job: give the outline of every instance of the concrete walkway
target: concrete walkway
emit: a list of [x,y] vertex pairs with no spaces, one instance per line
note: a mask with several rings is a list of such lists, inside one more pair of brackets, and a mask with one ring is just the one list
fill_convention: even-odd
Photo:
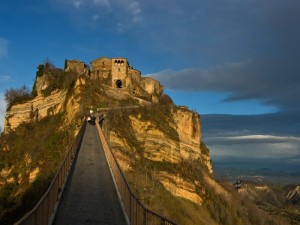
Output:
[[75,166],[67,183],[66,188],[55,219],[54,221],[54,225],[95,225],[126,225],[125,219],[118,198],[109,169],[101,143],[98,135],[96,126],[88,124],[84,135],[83,140]]

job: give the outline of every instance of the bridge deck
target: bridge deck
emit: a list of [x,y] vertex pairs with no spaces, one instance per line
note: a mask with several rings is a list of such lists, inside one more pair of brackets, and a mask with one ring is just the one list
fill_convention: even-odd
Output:
[[71,173],[56,216],[54,223],[56,225],[79,225],[83,224],[92,225],[90,224],[105,225],[126,225],[125,219],[118,198],[109,169],[96,127],[89,124],[88,123],[86,129],[83,140],[74,168]]

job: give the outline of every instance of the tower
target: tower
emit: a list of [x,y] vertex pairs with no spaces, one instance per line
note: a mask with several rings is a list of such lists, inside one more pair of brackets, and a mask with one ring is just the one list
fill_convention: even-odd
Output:
[[126,58],[112,58],[111,68],[112,80],[112,87],[117,88],[126,88],[129,86],[130,80],[128,76],[128,62]]

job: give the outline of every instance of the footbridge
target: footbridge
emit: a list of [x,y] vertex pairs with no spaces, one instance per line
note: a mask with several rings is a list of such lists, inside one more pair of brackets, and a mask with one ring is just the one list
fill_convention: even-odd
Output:
[[157,214],[146,208],[134,194],[130,188],[127,181],[118,164],[105,138],[101,128],[103,122],[103,118],[98,119],[95,125],[84,123],[57,173],[47,191],[33,209],[17,222],[15,225],[82,225],[131,225],[175,225],[175,223]]

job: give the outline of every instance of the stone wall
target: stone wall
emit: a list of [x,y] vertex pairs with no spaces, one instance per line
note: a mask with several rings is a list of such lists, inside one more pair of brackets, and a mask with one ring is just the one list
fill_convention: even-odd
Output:
[[150,101],[157,103],[159,100],[159,96],[162,94],[163,90],[163,86],[160,85],[159,81],[156,80],[152,78],[148,77],[143,77],[141,82],[142,86],[146,92],[150,95],[151,95],[152,100]]
[[73,71],[79,74],[83,74],[84,75],[89,76],[89,68],[85,63],[75,59],[71,59],[73,60],[66,60],[65,70],[66,72]]
[[[112,63],[111,59],[110,59],[106,57],[102,57],[100,58],[95,60],[91,62],[92,67],[91,76],[92,79],[97,79],[102,80],[111,79],[111,71]],[[111,84],[111,81],[110,82]]]
[[129,67],[128,72],[129,76],[132,76],[130,77],[138,83],[141,83],[141,78],[142,80],[141,76],[141,72],[137,70],[130,66]]

